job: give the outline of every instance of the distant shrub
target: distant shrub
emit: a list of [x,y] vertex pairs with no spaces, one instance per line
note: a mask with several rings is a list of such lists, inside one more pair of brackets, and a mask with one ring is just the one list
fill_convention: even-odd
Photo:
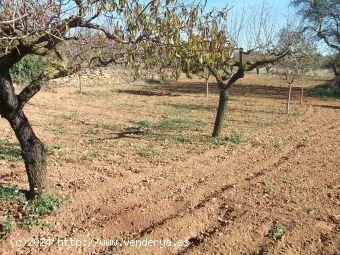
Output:
[[338,88],[332,87],[327,84],[325,85],[317,86],[308,90],[308,95],[310,96],[324,98],[330,98],[340,100],[340,89]]
[[43,59],[42,57],[38,56],[31,55],[27,55],[12,67],[10,71],[13,82],[21,85],[29,82],[33,80],[40,74],[43,69],[52,65],[51,63]]

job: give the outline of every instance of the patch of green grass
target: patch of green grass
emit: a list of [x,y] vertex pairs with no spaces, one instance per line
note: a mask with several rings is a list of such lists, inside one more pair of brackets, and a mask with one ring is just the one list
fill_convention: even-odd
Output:
[[301,116],[305,114],[305,112],[298,110],[296,110],[292,112],[291,115],[296,116]]
[[97,151],[94,151],[90,153],[88,153],[88,154],[81,157],[80,159],[86,161],[90,161],[94,159],[94,158],[98,158],[100,155],[100,154],[99,150],[95,150]]
[[139,105],[130,103],[123,103],[119,105],[122,106],[120,107],[127,109],[132,109],[130,110],[135,109],[139,107]]
[[270,181],[266,180],[264,180],[263,183],[263,191],[265,194],[269,194],[270,193],[272,189],[272,185]]
[[174,137],[175,142],[176,141],[182,143],[192,143],[192,139],[188,136],[182,135],[180,134]]
[[190,116],[192,114],[192,110],[184,108],[180,108],[170,107],[166,104],[162,104],[166,107],[167,107],[164,113],[164,116],[169,117],[174,117],[172,118],[178,117],[176,118],[181,117]]
[[46,149],[47,155],[54,155],[56,151],[57,148],[58,150],[58,147],[54,146],[53,147],[47,146],[46,145]]
[[17,162],[22,160],[22,159],[21,155],[19,151],[13,150],[14,151],[10,150],[12,151],[4,151],[0,152],[0,159],[1,159],[13,162]]
[[22,213],[24,216],[23,220],[19,223],[19,227],[31,230],[36,226],[46,227],[46,223],[42,222],[41,219],[42,217],[50,215],[56,215],[59,209],[62,204],[62,201],[58,198],[55,197],[51,195],[44,195],[32,201],[25,203],[23,207],[22,208]]
[[196,130],[204,124],[200,121],[196,121],[180,119],[166,119],[154,125],[154,128],[164,130],[173,130],[180,131],[186,129]]
[[185,143],[191,143],[192,139],[188,136],[183,134],[180,134],[177,132],[189,130],[194,131],[201,131],[202,129],[203,122],[199,121],[195,121],[182,119],[167,119],[154,123],[147,120],[133,121],[129,121],[143,128],[142,133],[144,135],[154,139],[158,141],[162,141],[171,140],[176,142]]
[[230,142],[235,144],[239,144],[245,142],[246,140],[246,135],[242,133],[233,133],[229,136],[225,138]]
[[61,200],[51,195],[44,195],[34,200],[33,201],[31,205],[29,206],[28,210],[31,216],[32,215],[33,215],[37,217],[42,217],[48,215],[56,215],[56,214],[62,203]]
[[66,114],[61,115],[61,119],[62,118],[66,120],[75,120],[79,118],[79,114],[76,112],[74,113],[73,113],[69,115],[64,115]]
[[267,127],[273,126],[277,124],[277,122],[269,119],[262,119],[259,121],[259,125],[264,128]]
[[230,146],[234,144],[239,144],[245,142],[247,139],[245,134],[241,133],[237,133],[233,132],[231,135],[224,137],[209,137],[208,140],[212,143],[219,146]]
[[43,195],[32,200],[27,200],[23,193],[20,192],[16,189],[12,189],[4,188],[0,187],[1,200],[8,200],[8,202],[4,205],[12,207],[8,211],[8,215],[5,219],[0,222],[0,238],[11,232],[15,226],[25,229],[32,230],[34,227],[39,226],[43,229],[50,227],[49,223],[43,221],[43,217],[50,215],[55,215],[58,213],[59,209],[63,203],[67,202],[71,202],[70,198],[62,200],[54,195],[50,194]]
[[153,123],[147,121],[143,123],[143,122],[138,123],[143,125],[146,127],[152,127],[155,129],[172,131],[171,130],[179,131],[185,129],[189,129],[194,130],[203,125],[203,122],[200,121],[175,118],[170,118],[172,119],[166,119],[154,124],[151,124]]
[[152,122],[151,122],[147,120],[142,120],[138,121],[130,121],[136,125],[140,126],[141,127],[150,127],[152,126]]
[[20,228],[29,230],[31,231],[34,227],[41,226],[43,223],[40,219],[29,216],[25,218],[18,224]]
[[87,144],[94,145],[96,142],[97,144],[97,141],[92,139],[89,139],[87,142]]
[[97,124],[97,126],[103,129],[104,129],[112,131],[116,131],[118,129],[117,125],[113,124],[103,124],[101,125]]
[[114,94],[119,94],[124,93],[124,91],[119,89],[114,89],[110,91]]
[[6,160],[12,162],[17,162],[22,160],[21,153],[21,149],[19,143],[13,143],[8,141],[8,140],[5,139],[0,142],[0,159]]
[[301,182],[298,178],[294,178],[292,179],[284,180],[284,182],[289,184],[292,185],[296,185],[300,183]]
[[161,133],[150,130],[147,130],[143,132],[144,135],[154,139],[158,141],[162,141],[171,140],[172,138],[172,136],[164,133]]
[[11,201],[16,199],[21,196],[22,196],[22,194],[18,189],[14,188],[8,188],[0,186],[0,200]]
[[15,225],[15,222],[12,217],[6,217],[6,219],[4,223],[2,224],[0,224],[0,235],[6,235],[10,234],[13,230]]
[[91,135],[95,135],[99,133],[99,130],[97,129],[92,128],[88,128],[85,132],[85,134]]
[[279,113],[279,110],[277,108],[273,107],[270,109],[271,114],[272,113]]
[[284,231],[285,233],[283,226],[279,225],[275,225],[269,230],[268,235],[269,237],[274,240],[281,240],[284,235]]
[[340,100],[340,90],[338,89],[331,88],[329,85],[320,85],[322,86],[317,86],[313,88],[310,88],[307,93],[308,93],[309,96],[322,98],[326,98]]

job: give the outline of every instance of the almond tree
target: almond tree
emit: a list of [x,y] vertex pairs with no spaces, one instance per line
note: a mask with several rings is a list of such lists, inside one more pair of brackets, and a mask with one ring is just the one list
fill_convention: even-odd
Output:
[[[44,145],[34,132],[23,110],[28,101],[37,94],[45,82],[51,79],[69,75],[78,71],[84,64],[88,65],[93,60],[108,62],[113,62],[119,59],[127,59],[132,63],[135,57],[134,53],[139,44],[148,40],[157,40],[157,36],[162,34],[161,28],[166,25],[167,19],[162,19],[165,10],[170,13],[176,0],[159,0],[143,1],[133,0],[129,1],[123,0],[96,0],[92,1],[78,0],[1,0],[0,5],[0,115],[8,121],[16,136],[21,146],[23,159],[25,164],[30,190],[29,194],[31,198],[42,195],[48,188],[46,164],[46,153]],[[105,38],[116,45],[117,50],[120,46],[126,50],[114,54],[104,59],[102,50],[96,50],[97,56],[92,56],[85,61],[78,56],[82,54],[68,54],[64,47],[60,47],[61,43],[66,43],[71,40],[79,41],[79,29],[87,29],[101,35],[99,38]],[[19,94],[15,93],[9,70],[24,57],[31,54],[43,56],[56,62],[54,66],[42,71],[39,77],[23,88]]]
[[[165,46],[166,50],[169,59],[173,59],[173,62],[179,64],[184,73],[195,74],[203,73],[205,69],[216,79],[219,90],[219,101],[214,128],[212,136],[217,137],[221,135],[225,117],[230,91],[237,81],[245,76],[245,72],[274,62],[286,55],[289,51],[270,47],[273,42],[270,37],[263,36],[261,31],[268,33],[268,29],[262,26],[258,27],[258,31],[254,30],[256,40],[256,44],[253,48],[246,51],[242,48],[232,35],[231,29],[228,23],[228,8],[226,7],[222,10],[212,10],[211,12],[205,13],[198,8],[186,13],[182,13],[185,22],[175,27],[181,27],[180,33],[176,33],[172,41]],[[254,61],[244,61],[244,55],[249,54],[255,50],[261,53],[262,58]]]

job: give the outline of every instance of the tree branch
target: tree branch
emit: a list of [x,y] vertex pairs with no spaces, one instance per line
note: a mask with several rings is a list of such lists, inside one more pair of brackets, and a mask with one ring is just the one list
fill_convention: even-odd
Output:
[[34,96],[36,94],[40,91],[44,84],[48,82],[49,80],[58,78],[68,76],[77,72],[79,68],[75,67],[74,67],[66,69],[62,68],[54,68],[46,71],[41,74],[21,91],[17,97],[18,97],[18,110],[21,110]]
[[282,53],[274,56],[274,57],[262,59],[257,61],[251,62],[253,61],[249,61],[245,63],[245,71],[250,71],[256,68],[257,67],[269,64],[272,64],[286,56],[286,55],[290,53],[289,51],[286,51]]

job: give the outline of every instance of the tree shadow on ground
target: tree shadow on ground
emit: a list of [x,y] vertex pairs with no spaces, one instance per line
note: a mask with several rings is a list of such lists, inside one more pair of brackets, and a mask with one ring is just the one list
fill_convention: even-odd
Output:
[[[174,83],[170,83],[158,85],[143,85],[143,88],[138,90],[120,90],[119,93],[124,93],[147,96],[179,96],[182,94],[200,94],[204,95],[206,91],[206,86],[204,82],[200,82],[184,81],[186,82]],[[269,85],[260,85],[252,84],[254,85],[244,84],[237,84],[231,89],[231,94],[235,96],[254,97],[258,97],[276,99],[286,99],[288,92],[288,87],[281,87]],[[218,87],[216,83],[211,83],[209,86],[209,93],[214,94],[218,94],[219,92]],[[292,96],[296,95],[300,95],[301,87],[292,87]]]
[[[29,190],[19,189],[16,187],[12,187],[14,186],[9,187],[6,183],[1,182],[0,185],[0,202],[1,200],[8,201],[13,200],[17,197],[21,195],[21,194],[24,195],[26,199],[29,199]],[[7,176],[9,174],[2,174],[4,175],[0,175],[0,179]]]
[[[232,87],[231,94],[235,96],[256,97],[268,98],[277,99],[286,99],[288,92],[288,87],[280,87],[268,85],[254,85],[242,84],[238,84]],[[206,85],[201,82],[194,82],[196,83],[189,82],[185,82],[180,84],[168,84],[164,86],[158,86],[157,88],[163,90],[167,92],[176,92],[188,94],[205,94],[206,89]],[[219,93],[218,87],[216,83],[209,84],[209,92],[215,94]],[[292,88],[292,94],[300,95],[300,88]]]
[[[204,110],[210,112],[215,112],[217,109],[218,104],[217,100],[215,105],[205,105],[204,103],[200,104],[185,104],[163,103],[164,106],[172,107],[177,109],[196,110]],[[275,108],[271,109],[249,109],[237,108],[229,106],[228,111],[242,112],[245,113],[254,113],[254,112],[266,114],[272,114],[283,115],[287,114],[285,112]],[[233,99],[229,99],[230,101]]]
[[333,109],[337,110],[340,109],[340,106],[330,105],[312,105],[315,107],[319,107]]
[[0,159],[5,160],[7,160],[11,162],[16,162],[22,160],[21,153],[21,149],[19,144],[17,143],[13,143],[6,140],[2,140],[1,142],[0,140]]
[[[161,90],[156,91],[152,90],[150,90],[147,88],[143,89],[145,90],[133,90],[129,89],[123,90],[117,90],[118,93],[123,93],[135,95],[148,96],[181,96],[180,94],[176,93],[164,92]],[[152,86],[153,89],[156,87]],[[156,88],[158,88],[157,86]]]
[[185,104],[181,103],[177,104],[173,103],[165,103],[161,104],[164,106],[171,107],[177,109],[197,110],[215,111],[216,111],[217,107],[217,104],[213,106],[211,105],[205,105],[204,103],[200,104]]
[[116,138],[115,136],[114,140],[115,139],[129,138],[140,139],[141,139],[140,135],[141,136],[145,134],[145,133],[142,129],[141,131],[141,127],[129,127],[124,130],[118,133]]

